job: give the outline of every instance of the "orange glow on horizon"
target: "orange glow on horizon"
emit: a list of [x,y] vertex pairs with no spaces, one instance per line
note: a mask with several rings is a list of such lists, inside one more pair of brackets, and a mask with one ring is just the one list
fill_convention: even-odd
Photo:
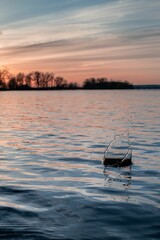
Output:
[[19,72],[43,71],[53,72],[57,76],[63,76],[68,82],[73,81],[81,83],[87,78],[94,77],[104,77],[115,80],[126,80],[134,84],[160,84],[160,71],[159,62],[160,58],[159,43],[159,16],[160,5],[159,1],[147,1],[144,12],[144,1],[138,1],[134,3],[131,1],[79,1],[66,1],[62,0],[66,8],[62,5],[60,9],[57,1],[47,1],[48,10],[43,10],[47,6],[45,1],[40,4],[36,0],[36,8],[30,8],[26,1],[22,1],[21,7],[16,2],[11,11],[10,5],[13,1],[9,0],[5,3],[0,5],[2,12],[0,19],[3,22],[0,25],[0,63],[8,67],[11,73],[15,74]]

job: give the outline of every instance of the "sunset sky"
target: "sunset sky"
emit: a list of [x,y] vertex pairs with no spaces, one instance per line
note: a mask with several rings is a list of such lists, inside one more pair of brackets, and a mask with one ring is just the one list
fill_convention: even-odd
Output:
[[73,81],[82,82],[85,78],[94,77],[106,77],[118,80],[127,80],[135,84],[160,84],[160,0],[0,0],[0,66],[7,66],[12,73],[33,71],[34,70],[49,71],[53,72],[58,76],[60,75],[69,81]]

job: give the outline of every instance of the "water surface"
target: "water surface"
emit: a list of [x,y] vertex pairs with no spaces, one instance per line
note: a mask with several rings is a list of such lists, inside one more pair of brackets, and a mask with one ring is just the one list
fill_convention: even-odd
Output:
[[[0,92],[0,239],[121,239],[158,239],[160,232],[159,228],[160,216],[159,206],[160,186],[159,182],[160,152],[160,110],[159,106],[160,98],[160,91],[123,90],[107,91],[76,91]],[[113,138],[115,132],[120,133],[129,128],[133,151],[133,161],[134,165],[130,168],[108,168],[104,171],[102,163],[104,150]]]

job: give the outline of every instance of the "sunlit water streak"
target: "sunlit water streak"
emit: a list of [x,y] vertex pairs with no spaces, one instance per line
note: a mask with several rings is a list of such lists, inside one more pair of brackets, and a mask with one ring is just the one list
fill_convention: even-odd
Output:
[[[160,91],[46,91],[40,92],[0,92],[0,217],[0,239],[159,239],[159,227],[159,200],[160,186],[159,182],[160,130],[160,110],[159,106],[160,98]],[[102,164],[104,151],[114,136],[115,132],[122,132],[129,129],[133,152],[132,156],[133,164],[130,168],[104,168]]]

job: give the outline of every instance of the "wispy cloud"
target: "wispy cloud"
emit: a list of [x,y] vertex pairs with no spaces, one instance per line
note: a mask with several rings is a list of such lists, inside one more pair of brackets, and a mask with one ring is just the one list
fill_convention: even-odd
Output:
[[[151,1],[147,0],[123,1],[119,0],[107,1],[92,1],[92,4],[87,4],[88,1],[71,0],[65,1],[66,8],[64,8],[62,2],[58,1],[51,1],[47,0],[46,5],[40,1],[39,13],[35,12],[29,14],[25,13],[25,17],[15,18],[12,22],[4,21],[0,26],[1,31],[0,54],[1,55],[0,64],[8,64],[14,71],[40,69],[48,70],[53,68],[59,72],[65,73],[67,77],[73,79],[75,71],[79,73],[78,79],[82,81],[84,76],[95,74],[98,75],[111,75],[116,77],[125,78],[132,81],[150,81],[152,74],[154,75],[155,82],[159,81],[160,70],[157,65],[157,61],[160,57],[159,38],[160,16],[159,18],[160,2],[157,0]],[[54,7],[55,11],[49,11],[51,2],[54,2]],[[136,80],[134,73],[137,66],[137,75]],[[19,8],[24,11],[23,5]],[[38,4],[38,0],[33,1]]]

